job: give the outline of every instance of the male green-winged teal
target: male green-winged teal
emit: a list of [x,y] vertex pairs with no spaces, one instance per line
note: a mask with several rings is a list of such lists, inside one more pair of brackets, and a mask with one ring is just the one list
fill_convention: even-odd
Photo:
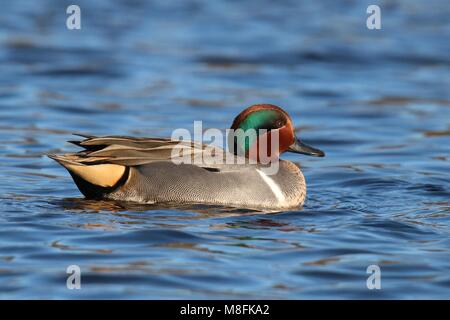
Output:
[[[77,153],[70,153],[62,155],[48,155],[68,170],[79,189],[89,199],[108,199],[149,203],[195,203],[214,204],[244,208],[262,208],[276,210],[296,207],[303,204],[306,196],[306,184],[303,174],[295,164],[286,160],[278,160],[278,156],[285,151],[323,157],[324,153],[299,141],[296,137],[290,116],[279,107],[268,104],[252,105],[243,111],[235,118],[231,130],[266,129],[254,139],[234,139],[234,147],[231,153],[215,146],[213,153],[206,145],[197,142],[177,141],[161,138],[139,138],[120,136],[85,136],[83,141],[69,141],[85,149]],[[270,159],[276,159],[278,166],[275,174],[269,174],[264,170],[269,165],[260,163],[258,156],[252,164],[248,161],[243,163],[236,160],[249,160],[249,151],[268,145],[275,134],[279,137],[278,148],[275,153],[268,152]],[[234,157],[235,163],[213,163],[197,159],[206,159],[218,151]],[[189,163],[179,163],[180,157],[187,157],[195,161]],[[182,152],[173,152],[182,145]]]

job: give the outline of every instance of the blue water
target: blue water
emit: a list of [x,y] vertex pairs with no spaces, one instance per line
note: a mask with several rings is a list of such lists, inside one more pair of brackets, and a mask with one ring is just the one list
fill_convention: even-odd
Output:
[[[175,5],[162,1],[76,1],[82,13],[82,29],[70,31],[65,27],[67,1],[3,1],[0,26],[0,298],[144,298],[280,298],[284,299],[349,298],[450,298],[450,6],[448,1],[281,1],[183,1]],[[289,212],[269,213],[207,206],[167,207],[84,200],[66,171],[44,155],[77,149],[67,143],[73,131],[101,135],[169,136],[174,128],[192,129],[193,120],[203,120],[204,126],[225,129],[245,106],[262,102],[277,104],[289,111],[302,139],[328,153],[321,159],[290,155],[284,157],[300,164],[309,184],[306,206]],[[382,12],[382,30],[366,29],[367,5],[380,4]],[[381,290],[369,290],[366,285],[368,265],[378,265],[381,270]],[[68,290],[66,268],[74,264],[81,268],[81,290]]]

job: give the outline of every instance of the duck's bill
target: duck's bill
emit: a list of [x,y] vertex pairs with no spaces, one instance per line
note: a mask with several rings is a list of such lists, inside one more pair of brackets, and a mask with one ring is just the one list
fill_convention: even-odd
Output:
[[326,156],[324,155],[326,154],[322,151],[313,147],[309,146],[305,144],[299,140],[295,139],[297,140],[289,147],[287,151],[295,153],[303,154],[311,156],[322,157]]

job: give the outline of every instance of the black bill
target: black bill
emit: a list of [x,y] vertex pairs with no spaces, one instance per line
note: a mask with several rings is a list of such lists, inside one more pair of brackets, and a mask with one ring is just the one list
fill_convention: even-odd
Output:
[[320,157],[324,157],[325,153],[324,152],[320,150],[307,145],[300,141],[301,140],[296,139],[294,143],[291,145],[287,151],[295,153],[303,154],[313,156]]

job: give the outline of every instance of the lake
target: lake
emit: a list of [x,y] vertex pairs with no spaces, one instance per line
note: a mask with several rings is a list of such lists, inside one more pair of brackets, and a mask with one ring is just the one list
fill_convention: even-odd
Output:
[[[75,1],[81,9],[81,30],[66,29],[68,1],[11,1],[1,4],[0,34],[0,298],[5,299],[413,299],[450,298],[450,5],[445,0],[349,1],[280,1],[185,1],[169,4],[165,1]],[[292,116],[299,137],[328,154],[324,159],[287,154],[282,157],[300,164],[308,184],[307,201],[302,209],[272,213],[199,205],[180,207],[84,200],[68,173],[45,154],[78,150],[65,141],[73,139],[72,133],[169,137],[175,128],[193,129],[193,121],[202,120],[204,128],[229,128],[234,117],[245,107],[262,102],[280,105]],[[368,4],[380,5],[382,29],[370,31],[366,26]],[[69,265],[78,265],[81,271],[81,290],[69,290],[66,285]],[[381,289],[367,289],[368,266],[380,267]]]

